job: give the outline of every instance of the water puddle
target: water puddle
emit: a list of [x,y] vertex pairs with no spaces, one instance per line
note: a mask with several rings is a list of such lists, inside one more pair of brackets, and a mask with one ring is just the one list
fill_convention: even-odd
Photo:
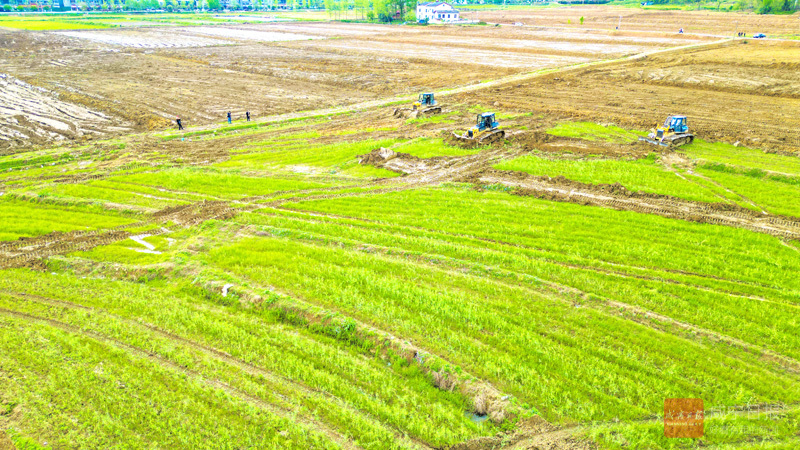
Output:
[[469,411],[465,411],[464,415],[468,418],[473,422],[479,424],[487,420],[488,419],[488,415],[480,415]]

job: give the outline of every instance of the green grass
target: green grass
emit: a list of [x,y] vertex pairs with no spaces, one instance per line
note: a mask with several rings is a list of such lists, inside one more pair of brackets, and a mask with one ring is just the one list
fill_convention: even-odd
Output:
[[78,230],[89,230],[111,228],[137,221],[134,219],[116,214],[97,207],[74,207],[38,204],[21,200],[3,199],[0,203],[0,221],[3,225],[0,231],[0,241],[17,240],[20,237],[31,237],[45,234],[56,231],[63,232]]
[[358,164],[357,156],[368,153],[373,150],[382,147],[388,147],[401,141],[393,139],[386,139],[378,141],[369,139],[360,141],[320,145],[310,144],[301,139],[297,142],[275,146],[267,144],[249,147],[246,153],[237,153],[228,161],[216,164],[219,168],[236,168],[254,170],[283,169],[290,172],[301,173],[334,174],[355,177],[364,177],[368,178],[397,176],[397,174],[388,170]]
[[74,30],[85,29],[100,29],[110,27],[107,25],[93,22],[89,23],[74,21],[67,21],[50,18],[43,20],[38,20],[26,18],[4,17],[0,14],[0,27],[34,31]]
[[604,125],[588,122],[564,122],[553,127],[547,130],[547,133],[556,136],[576,138],[592,141],[603,141],[623,144],[637,140],[641,133],[624,129],[613,125]]
[[[516,427],[515,421],[473,423],[474,393],[436,388],[433,371],[445,371],[497,388],[522,418],[538,414],[596,442],[600,448],[691,448],[700,441],[665,440],[658,416],[667,397],[700,397],[710,409],[757,403],[794,404],[779,418],[708,417],[703,445],[709,448],[794,448],[800,383],[788,360],[800,360],[800,265],[796,243],[742,229],[523,196],[500,184],[479,189],[461,182],[398,189],[400,182],[372,183],[370,179],[398,174],[358,164],[356,157],[383,146],[422,158],[465,156],[479,151],[451,146],[436,137],[404,137],[409,128],[331,128],[326,117],[269,125],[236,124],[215,134],[210,130],[183,139],[215,139],[214,147],[228,149],[229,159],[210,166],[119,167],[108,173],[98,161],[158,158],[135,140],[28,152],[0,157],[0,240],[68,230],[102,229],[142,221],[131,233],[164,232],[144,239],[161,254],[142,253],[143,246],[129,239],[37,261],[34,269],[3,269],[0,282],[0,423],[19,448],[75,447],[98,448],[336,448],[337,435],[364,449],[414,448],[416,442],[437,449]],[[794,159],[699,141],[678,151],[699,163],[668,170],[655,154],[640,160],[550,159],[535,152],[496,167],[596,184],[619,183],[632,190],[697,200],[745,203],[738,192],[772,212],[797,213],[800,184]],[[225,220],[165,223],[151,210],[204,201],[225,201],[238,212]],[[588,123],[563,123],[549,130],[551,134],[624,145],[636,132]],[[104,176],[75,185],[51,177],[95,172]],[[415,357],[401,349],[406,341],[422,351]]]
[[28,188],[23,192],[33,192],[42,197],[57,200],[71,201],[76,200],[85,200],[93,203],[125,205],[135,208],[161,209],[170,206],[174,206],[188,203],[187,201],[175,199],[155,192],[151,194],[133,192],[133,190],[121,189],[102,180],[100,181],[93,181],[86,184],[66,184],[40,188]]
[[[330,186],[325,184],[297,179],[285,179],[269,177],[259,177],[245,176],[227,171],[208,169],[184,168],[176,168],[154,173],[145,173],[115,177],[108,180],[124,185],[128,189],[132,189],[134,185],[144,185],[174,191],[188,192],[212,196],[217,198],[236,199],[248,196],[271,194],[280,191],[310,189]],[[160,195],[169,195],[167,192]]]
[[[707,417],[704,421],[704,433],[703,442],[714,442],[712,446],[703,445],[703,448],[722,449],[747,448],[770,449],[787,449],[798,448],[800,441],[796,433],[800,426],[800,409],[794,407],[784,411],[768,412],[760,410],[749,412],[731,412]],[[596,427],[585,433],[586,436],[600,443],[602,448],[618,450],[633,448],[683,449],[698,448],[698,439],[684,438],[665,438],[663,432],[663,421],[651,421],[635,424],[617,424]]]
[[800,158],[766,153],[760,150],[743,147],[738,147],[723,143],[711,143],[696,139],[693,144],[681,147],[679,151],[686,156],[703,162],[718,163],[735,166],[739,168],[755,169],[791,175],[800,175]]
[[214,443],[222,445],[255,446],[263,448],[335,448],[319,434],[297,424],[287,417],[279,417],[226,397],[206,384],[190,377],[182,376],[139,355],[133,355],[116,345],[96,340],[71,330],[63,330],[46,323],[23,320],[0,313],[0,324],[5,330],[0,336],[0,358],[7,376],[0,379],[2,398],[19,404],[25,409],[24,420],[18,425],[20,434],[55,447],[72,446],[76,441],[87,447],[100,448],[124,444],[142,448],[155,445],[165,447],[189,447]]
[[[155,281],[152,287],[138,283],[56,276],[40,279],[34,272],[16,271],[13,279],[0,281],[5,292],[25,291],[35,279],[38,294],[76,303],[87,309],[60,308],[14,296],[0,294],[1,308],[46,318],[54,317],[77,328],[91,329],[94,333],[83,338],[95,355],[84,377],[63,379],[74,387],[66,393],[49,397],[48,407],[60,412],[56,418],[74,417],[78,412],[61,403],[95,386],[91,381],[99,366],[104,373],[117,369],[116,364],[131,374],[118,379],[130,388],[120,390],[115,376],[107,388],[117,390],[114,396],[95,395],[90,403],[80,402],[88,426],[96,426],[94,416],[111,407],[107,401],[129,409],[132,418],[144,402],[151,401],[153,415],[161,413],[166,420],[181,420],[182,425],[171,430],[149,423],[149,414],[130,424],[125,414],[108,424],[143,429],[142,433],[124,433],[115,435],[131,445],[154,434],[153,440],[166,446],[174,435],[193,436],[207,445],[219,441],[234,445],[253,445],[263,449],[263,444],[253,443],[251,430],[263,429],[262,439],[270,439],[274,431],[311,428],[302,434],[288,433],[278,446],[316,448],[319,430],[306,421],[294,419],[295,415],[333,427],[355,438],[357,443],[367,449],[400,448],[404,439],[393,432],[394,427],[432,443],[445,444],[492,431],[492,426],[480,427],[464,417],[462,400],[456,394],[435,390],[421,373],[397,359],[393,365],[325,335],[317,334],[271,308],[245,308],[216,294]],[[187,377],[163,362],[135,364],[124,359],[139,359],[129,352],[115,351],[123,361],[98,364],[106,356],[98,342],[98,336],[121,343],[113,346],[142,348],[162,361],[189,368],[194,376]],[[225,416],[225,408],[236,409],[241,403],[203,380],[217,379],[241,393],[274,406],[278,411],[264,411],[248,400],[245,414]],[[234,359],[258,368],[265,374],[250,373],[186,344],[186,339],[227,352]],[[29,414],[42,422],[28,427],[44,434],[52,418],[47,409]],[[23,372],[37,369],[30,361],[10,355]],[[40,339],[51,326],[17,338]],[[56,354],[37,357],[43,367],[53,363]],[[221,408],[194,406],[214,397]],[[112,437],[113,430],[96,429],[97,439]],[[166,335],[142,326],[142,320],[172,334]],[[159,393],[166,387],[175,391],[179,401]],[[15,392],[26,407],[35,400]],[[139,387],[129,379],[134,376],[150,385]],[[195,427],[209,427],[210,437],[195,431]],[[276,424],[290,419],[295,425],[283,428]],[[160,407],[161,398],[174,404],[171,408]],[[151,392],[155,399],[139,396],[139,392]],[[202,421],[217,420],[213,427]],[[238,422],[239,430],[228,429]],[[173,410],[186,407],[186,412]]]
[[702,186],[680,177],[662,166],[658,161],[658,157],[654,153],[644,159],[630,161],[593,159],[579,160],[554,160],[532,154],[497,164],[495,168],[502,170],[520,171],[539,176],[563,176],[572,180],[594,184],[608,184],[619,183],[630,190],[658,194],[668,195],[697,201],[712,202],[721,201],[718,197]]
[[448,113],[442,114],[431,115],[426,117],[414,118],[407,119],[405,123],[410,124],[447,124],[456,123],[457,119],[458,112],[454,111]]
[[[664,325],[635,323],[627,314],[603,306],[602,297],[634,305],[796,357],[797,342],[784,340],[795,331],[799,287],[784,264],[797,267],[796,255],[773,238],[730,228],[677,222],[665,218],[515,197],[500,193],[481,193],[449,189],[388,194],[368,199],[336,199],[296,204],[295,209],[344,215],[353,219],[312,219],[299,214],[241,216],[235,220],[262,226],[279,240],[250,239],[210,251],[210,263],[259,285],[271,286],[410,338],[541,410],[552,420],[602,420],[639,417],[659,411],[664,397],[701,396],[711,405],[732,404],[756,399],[797,398],[800,386],[791,381],[782,394],[767,379],[785,376],[747,354]],[[588,293],[583,300],[548,292],[541,280],[553,281]],[[730,291],[775,298],[776,305],[730,298]],[[692,275],[680,275],[673,270],[691,271]],[[606,270],[622,273],[610,278]],[[766,378],[750,383],[751,376]],[[779,293],[790,288],[788,298]],[[582,361],[578,367],[566,361]]]

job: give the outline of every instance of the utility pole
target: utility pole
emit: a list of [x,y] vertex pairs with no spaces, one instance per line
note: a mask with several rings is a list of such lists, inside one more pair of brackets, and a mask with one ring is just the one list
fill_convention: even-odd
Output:
[[617,29],[620,29],[621,27],[621,21],[622,17],[620,14],[619,19],[619,21]]

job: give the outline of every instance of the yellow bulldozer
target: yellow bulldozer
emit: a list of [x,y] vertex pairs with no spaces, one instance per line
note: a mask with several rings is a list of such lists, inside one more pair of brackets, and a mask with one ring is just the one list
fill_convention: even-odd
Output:
[[486,112],[477,115],[476,125],[468,130],[462,136],[453,131],[453,136],[459,141],[467,143],[476,143],[486,144],[498,141],[505,137],[505,131],[501,129],[499,123],[495,118],[495,113],[491,112]]
[[667,117],[663,125],[658,126],[650,131],[648,137],[640,137],[639,140],[653,144],[668,147],[675,147],[692,143],[694,139],[694,134],[690,134],[686,116],[678,115],[672,115]]
[[434,97],[434,93],[420,93],[418,100],[413,103],[411,108],[396,108],[393,113],[393,116],[399,118],[415,118],[438,114],[442,112],[442,108],[436,101]]

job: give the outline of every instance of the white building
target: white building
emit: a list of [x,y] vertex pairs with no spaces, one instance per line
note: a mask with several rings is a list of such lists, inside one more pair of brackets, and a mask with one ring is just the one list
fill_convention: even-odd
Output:
[[423,21],[427,19],[430,23],[439,22],[455,22],[459,21],[459,12],[450,5],[443,2],[430,2],[428,3],[417,3],[416,16],[417,21]]

